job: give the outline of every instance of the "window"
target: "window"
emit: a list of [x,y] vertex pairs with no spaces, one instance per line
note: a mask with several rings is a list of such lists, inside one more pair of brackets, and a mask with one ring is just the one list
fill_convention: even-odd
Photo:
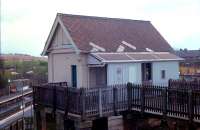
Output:
[[166,75],[165,70],[161,70],[161,78],[164,79],[165,79]]

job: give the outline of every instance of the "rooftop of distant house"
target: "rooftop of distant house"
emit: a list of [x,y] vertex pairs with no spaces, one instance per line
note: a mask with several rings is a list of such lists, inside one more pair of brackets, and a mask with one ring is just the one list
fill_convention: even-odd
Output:
[[25,54],[1,54],[0,56],[0,60],[7,61],[30,61],[34,60],[47,61],[47,58],[45,57],[38,57]]
[[192,59],[200,60],[200,49],[198,50],[193,50],[181,49],[177,51],[175,51],[176,55],[178,55],[180,57],[187,59],[187,60]]

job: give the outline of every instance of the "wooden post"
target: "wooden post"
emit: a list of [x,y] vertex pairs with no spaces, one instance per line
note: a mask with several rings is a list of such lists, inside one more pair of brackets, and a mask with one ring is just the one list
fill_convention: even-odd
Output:
[[102,91],[100,87],[99,90],[99,94],[98,92],[99,97],[98,102],[99,100],[99,114],[101,118],[102,116]]
[[56,85],[54,85],[53,88],[53,114],[55,115],[56,108],[57,100],[56,87]]
[[139,89],[141,89],[141,113],[144,114],[145,108],[145,87],[143,86]]
[[68,87],[67,87],[65,88],[64,89],[64,111],[65,111],[64,115],[64,119],[67,118],[68,114],[69,101],[68,98],[69,98],[68,93]]
[[81,105],[82,109],[82,113],[81,111],[82,115],[82,120],[84,120],[86,115],[85,116],[86,112],[85,114],[86,111],[85,108],[86,110],[85,106],[86,108],[85,104],[86,106],[85,101],[85,97],[86,99],[85,93],[85,89],[83,88],[80,89],[80,95],[81,93],[80,99],[82,102],[82,107]]
[[127,95],[128,101],[127,99],[128,103],[128,110],[131,111],[132,105],[132,85],[133,84],[129,83],[127,85]]
[[194,106],[193,105],[193,93],[191,89],[188,91],[188,113],[190,124],[193,122]]
[[168,100],[167,95],[167,88],[166,88],[162,90],[163,102],[163,116],[165,120],[167,116],[167,114],[168,101],[166,100]]
[[36,100],[36,97],[35,99],[36,94],[35,96],[36,92],[35,94],[36,90],[35,92],[35,86],[32,87],[33,91],[33,108],[35,109],[36,102],[35,104]]
[[114,115],[115,115],[119,114],[117,112],[117,105],[118,100],[118,96],[117,92],[118,94],[117,90],[118,92],[117,88],[114,87],[113,90],[113,107]]
[[168,88],[172,87],[171,86],[171,79],[169,79],[168,82]]

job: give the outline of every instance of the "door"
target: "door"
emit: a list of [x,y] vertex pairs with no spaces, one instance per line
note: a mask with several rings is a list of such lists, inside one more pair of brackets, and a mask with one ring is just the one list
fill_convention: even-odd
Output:
[[71,74],[72,80],[72,87],[77,87],[77,66],[76,65],[72,65],[71,68],[71,72],[72,76]]
[[142,73],[142,83],[145,84],[151,84],[152,82],[152,64],[150,63],[142,63],[142,68],[141,66],[142,70],[141,69]]

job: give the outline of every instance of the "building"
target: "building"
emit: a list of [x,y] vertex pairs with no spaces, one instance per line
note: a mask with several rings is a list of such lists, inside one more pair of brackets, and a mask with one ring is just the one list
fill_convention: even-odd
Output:
[[196,79],[200,80],[200,50],[191,50],[183,49],[185,50],[180,49],[182,50],[176,51],[176,55],[178,55],[180,57],[186,59],[182,61],[180,63],[180,76],[185,79],[190,80]]
[[167,42],[153,26],[149,21],[134,20],[113,18],[107,18],[84,16],[64,14],[57,14],[56,18],[45,45],[42,55],[48,55],[48,82],[67,82],[69,86],[78,87],[94,87],[118,84],[123,84],[129,82],[140,84],[144,83],[153,84],[167,84],[169,79],[179,79],[179,61],[183,60],[177,56],[172,54],[173,50]]
[[[200,99],[200,93],[193,92],[189,91],[187,96],[184,95],[185,91],[181,92],[177,90],[158,86],[158,84],[166,85],[169,79],[179,79],[179,61],[184,60],[175,55],[172,48],[153,26],[149,21],[132,20],[112,18],[105,18],[86,16],[63,14],[57,14],[55,21],[49,35],[42,54],[48,56],[48,84],[39,85],[34,86],[34,122],[39,130],[53,129],[62,130],[66,129],[77,130],[115,130],[113,129],[123,130],[126,123],[133,124],[133,122],[128,122],[128,118],[136,119],[141,118],[146,114],[151,114],[151,116],[158,116],[164,119],[172,117],[181,120],[186,117],[187,122],[199,121],[199,111],[198,100],[193,99]],[[185,96],[173,96],[180,94]],[[179,101],[183,101],[181,105]]]

